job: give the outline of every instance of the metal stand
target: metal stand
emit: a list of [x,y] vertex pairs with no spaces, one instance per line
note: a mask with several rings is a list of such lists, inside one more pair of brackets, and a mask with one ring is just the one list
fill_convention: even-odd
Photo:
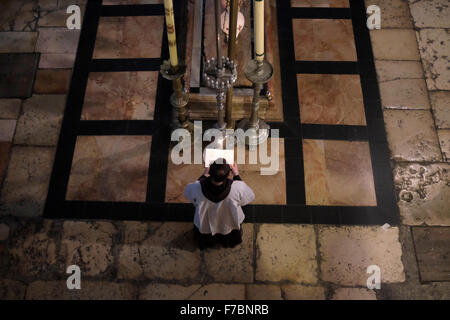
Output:
[[161,66],[160,72],[164,78],[173,82],[173,89],[174,91],[170,97],[170,101],[173,108],[171,128],[175,129],[182,128],[188,130],[191,134],[193,131],[193,123],[188,120],[187,114],[187,110],[186,106],[189,101],[189,96],[186,92],[185,88],[183,87],[182,80],[186,72],[186,67],[184,64],[180,64],[175,68],[171,67],[169,60],[165,60]]
[[250,146],[255,146],[266,141],[269,135],[270,126],[263,120],[258,117],[259,105],[261,99],[260,92],[264,84],[268,82],[272,76],[273,72],[272,65],[266,60],[259,62],[255,59],[249,61],[245,69],[245,75],[253,84],[254,93],[252,103],[252,112],[250,118],[245,118],[239,122],[238,127],[239,128],[245,131],[250,130],[248,136],[246,134],[245,143]]

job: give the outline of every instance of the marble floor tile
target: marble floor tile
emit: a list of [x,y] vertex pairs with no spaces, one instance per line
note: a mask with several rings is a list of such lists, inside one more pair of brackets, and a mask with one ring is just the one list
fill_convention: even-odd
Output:
[[291,0],[291,6],[294,7],[349,7],[349,1],[347,0]]
[[38,36],[38,32],[0,32],[0,43],[2,44],[0,47],[0,53],[30,53],[35,52],[36,43]]
[[413,28],[412,24],[411,17],[408,4],[408,0],[365,0],[366,7],[372,5],[376,5],[380,7],[381,13],[381,28]]
[[15,131],[17,120],[13,119],[0,119],[0,142],[10,142],[14,139],[13,138]]
[[439,128],[446,129],[450,129],[450,91],[433,91],[429,92],[433,113],[436,125]]
[[297,79],[300,110],[300,116],[302,123],[319,124],[361,125],[366,125],[363,100],[362,92],[359,75],[343,75],[321,74],[298,74]]
[[374,30],[370,32],[373,53],[375,59],[392,60],[399,60],[420,61],[415,31],[411,29],[383,29],[379,30]]
[[450,164],[446,163],[425,164],[411,163],[397,163],[393,172],[395,189],[397,196],[401,219],[403,224],[410,225],[433,225],[450,226],[450,216],[449,212],[450,204]]
[[450,8],[449,4],[447,0],[415,0],[410,2],[409,6],[414,23],[417,28],[450,28]]
[[1,198],[0,215],[10,215],[20,217],[38,217],[42,215],[43,210],[47,194],[54,157],[55,149],[46,147],[33,147],[13,146],[11,155],[1,194]]
[[158,77],[158,72],[98,72],[90,73],[87,86],[81,119],[84,120],[152,120],[154,114]]
[[0,119],[17,119],[19,115],[21,107],[22,101],[19,99],[0,99]]
[[66,95],[34,95],[31,98],[24,101],[22,113],[18,120],[16,132],[14,139],[14,144],[38,145],[43,146],[56,146],[59,137],[60,129],[64,112],[66,99]]
[[430,111],[424,110],[384,110],[384,118],[389,146],[391,153],[391,158],[397,161],[442,161],[437,135],[434,126],[434,122]]
[[450,58],[449,54],[450,50],[450,29],[420,29],[417,33],[417,38],[424,68],[427,84],[429,90],[450,90],[450,70],[448,67],[450,64]]
[[[279,144],[278,171],[272,175],[261,175],[260,168],[269,168],[270,165],[262,165],[258,157],[255,164],[249,164],[249,151],[246,149],[245,158],[245,164],[238,164],[239,171],[241,177],[255,193],[255,199],[251,204],[286,204],[285,176],[284,161],[284,144],[283,139],[279,139],[278,146]],[[202,175],[204,168],[203,164],[185,164],[175,165],[171,160],[169,151],[169,158],[166,191],[166,202],[187,203],[187,199],[184,198],[183,193],[184,189],[187,184],[196,181]],[[268,143],[267,154],[272,157],[271,148],[272,143]],[[252,154],[258,155],[259,150]],[[237,155],[237,151],[235,151],[235,160]],[[275,160],[273,160],[272,164],[275,164]]]
[[442,153],[444,162],[445,161],[450,162],[450,129],[445,129],[447,130],[437,130],[437,132]]
[[93,58],[157,58],[161,56],[161,45],[163,34],[163,30],[164,16],[130,16],[128,17],[101,17],[98,28],[96,41]]
[[316,236],[312,225],[261,224],[256,237],[256,281],[268,281],[275,282],[287,280],[296,283],[309,284],[313,284],[317,283],[318,273],[318,267],[316,257]]
[[3,54],[0,54],[0,98],[29,98],[32,94],[34,80],[39,59],[39,54],[31,53],[7,53]]
[[295,51],[295,60],[316,61],[356,61],[357,59],[353,31],[351,20],[327,19],[292,19],[293,27]]
[[34,93],[41,94],[64,94],[68,92],[72,71],[71,69],[39,69],[36,74],[35,84],[34,89]]
[[423,79],[399,79],[386,82],[380,83],[380,94],[383,108],[396,109],[430,109],[430,105],[425,80]]
[[65,53],[75,53],[77,49],[80,32],[80,30],[71,30],[66,27],[62,27],[58,28],[40,28],[39,35],[36,46],[36,51],[42,53],[64,54]]
[[383,283],[389,283],[404,282],[405,278],[404,267],[402,261],[402,248],[399,238],[399,230],[396,226],[385,229],[378,226],[369,227],[363,226],[345,226],[341,227],[329,226],[320,226],[318,243],[322,263],[320,264],[321,272],[321,280],[347,286],[359,286],[366,287],[368,278],[367,269],[369,265],[376,265],[380,267],[381,271],[381,285],[383,288]]
[[79,136],[77,140],[66,197],[67,200],[102,201],[117,201],[144,202],[146,198],[149,161],[150,155],[151,136]]
[[313,140],[305,139],[303,142],[303,152],[305,173],[306,205],[326,205],[349,206],[377,206],[369,147],[367,142],[327,140]]
[[417,61],[406,61],[384,60],[375,60],[375,64],[378,80],[380,82],[382,82],[400,79],[423,79],[424,75],[423,68],[421,62]]

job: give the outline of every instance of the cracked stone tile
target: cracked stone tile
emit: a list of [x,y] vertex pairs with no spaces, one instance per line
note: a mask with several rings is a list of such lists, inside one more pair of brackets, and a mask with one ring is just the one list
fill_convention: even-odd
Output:
[[373,52],[375,59],[392,60],[402,60],[419,61],[420,57],[418,52],[416,36],[414,30],[410,29],[382,29],[380,30],[376,30],[370,31]]
[[188,300],[245,300],[245,285],[237,284],[207,284],[196,291]]
[[424,28],[428,27],[437,28],[450,28],[450,6],[448,0],[409,0],[409,5],[412,17],[417,28]]
[[54,148],[40,147],[31,147],[13,146],[12,152],[6,176],[1,194],[1,198],[0,215],[11,215],[21,217],[29,217],[42,215],[48,188],[55,150]]
[[0,99],[0,118],[3,119],[17,119],[19,115],[22,101],[19,99]]
[[7,279],[0,279],[0,300],[20,300],[24,299],[26,290],[26,285],[18,281],[11,280]]
[[120,278],[134,279],[142,276],[149,279],[184,280],[188,280],[197,278],[199,274],[201,261],[200,252],[197,248],[193,238],[192,227],[192,223],[170,223],[169,222],[161,225],[149,236],[142,242],[138,244],[126,245],[122,246],[119,256],[118,267],[118,274]]
[[315,238],[316,238],[313,226],[309,225],[286,225],[262,224],[257,235],[256,242],[257,249],[256,266],[256,280],[263,281],[276,281],[289,280],[299,282],[314,284],[317,282],[317,268]]
[[66,221],[63,225],[63,233],[61,243],[60,255],[65,258],[66,265],[70,265],[74,264],[79,266],[83,274],[90,276],[100,275],[106,271],[113,263],[113,256],[111,251],[112,243],[112,238],[117,231],[113,224],[106,222],[82,222]]
[[253,224],[243,224],[243,242],[234,248],[216,248],[205,250],[204,255],[206,269],[209,275],[213,278],[215,282],[226,282],[249,283],[253,282]]
[[371,5],[376,5],[380,7],[381,13],[381,28],[413,28],[411,18],[407,0],[365,0],[366,8]]
[[283,300],[283,298],[281,292],[280,286],[276,285],[255,284],[251,284],[246,286],[247,298],[249,300]]
[[44,53],[40,55],[39,65],[39,69],[60,69],[73,68],[75,60],[75,53],[64,53],[58,54],[48,53]]
[[336,289],[331,299],[334,300],[377,300],[376,297],[375,291],[363,288],[340,288]]
[[0,53],[30,53],[35,52],[36,43],[38,36],[38,32],[0,32],[0,43],[2,44],[0,47]]
[[399,79],[380,83],[380,93],[383,107],[391,109],[430,109],[430,105],[428,97],[428,93],[425,80],[421,79]]
[[39,94],[64,94],[68,92],[72,71],[71,69],[39,69],[36,74],[36,78],[34,88],[34,93]]
[[[422,66],[421,62],[415,61],[406,61],[384,60],[375,60],[375,65],[379,82],[383,82],[392,80],[405,79],[423,79],[424,75]],[[42,55],[41,58],[42,61]]]
[[450,130],[437,130],[437,132],[444,160],[445,161],[450,162]]
[[63,267],[57,263],[56,239],[54,238],[53,222],[45,220],[42,225],[32,224],[26,225],[11,236],[9,247],[9,272],[15,276],[33,277],[38,276],[41,278],[46,278],[62,272]]
[[36,51],[43,53],[55,53],[59,54],[70,53],[75,53],[77,49],[78,41],[80,33],[80,30],[72,30],[65,28],[40,28],[39,35],[36,46]]
[[121,283],[93,281],[82,281],[81,290],[71,290],[67,289],[66,281],[35,281],[29,284],[26,295],[26,300],[129,300],[136,299],[137,293],[137,289],[133,284],[125,283]]
[[381,271],[381,283],[405,282],[405,277],[404,268],[401,260],[402,250],[399,240],[399,229],[396,227],[392,227],[385,230],[378,226],[370,227],[355,226],[347,227],[323,226],[319,228],[319,248],[322,261],[320,265],[322,280],[342,285],[351,286],[366,286],[368,277],[367,268],[372,265],[378,265]]
[[123,221],[123,228],[124,238],[123,243],[128,244],[135,243],[143,241],[146,237],[150,229],[154,229],[152,227],[153,225],[155,229],[162,224],[146,223],[141,222],[137,221]]
[[307,286],[288,284],[290,285],[281,285],[281,288],[284,293],[286,300],[325,300],[325,291],[323,287],[315,286]]
[[14,135],[17,120],[13,119],[0,119],[0,142],[11,142]]
[[450,70],[448,67],[450,63],[450,29],[421,29],[417,32],[417,36],[420,53],[424,67],[428,89],[431,90],[450,90]]
[[441,161],[442,159],[437,136],[434,126],[434,122],[430,111],[422,110],[384,110],[384,118],[389,146],[391,153],[391,158],[397,161]]
[[450,91],[434,91],[430,92],[430,99],[437,128],[450,129]]
[[10,229],[8,225],[4,224],[0,224],[0,241],[4,241],[8,239],[9,235],[9,233]]
[[59,137],[60,129],[64,112],[66,99],[66,95],[34,95],[29,99],[25,100],[22,113],[18,121],[16,132],[14,139],[14,144],[38,145],[43,146],[56,146]]
[[201,286],[200,284],[196,284],[188,286],[185,286],[173,284],[165,284],[153,283],[148,285],[140,291],[139,296],[139,300],[185,300],[187,299],[198,290]]
[[448,209],[450,208],[450,164],[441,163],[424,165],[413,163],[402,163],[396,165],[393,172],[395,189],[399,200],[398,203],[403,224],[410,225],[450,225],[450,213]]

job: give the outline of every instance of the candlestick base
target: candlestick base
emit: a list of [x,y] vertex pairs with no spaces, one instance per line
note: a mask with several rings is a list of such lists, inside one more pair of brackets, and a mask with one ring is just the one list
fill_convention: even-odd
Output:
[[253,84],[258,83],[263,84],[269,81],[273,74],[273,68],[271,64],[266,60],[262,60],[264,61],[260,62],[255,59],[251,59],[247,64],[245,68],[244,72],[248,80],[250,80]]
[[264,143],[267,139],[269,137],[270,127],[263,119],[257,119],[256,126],[252,126],[252,124],[249,118],[243,118],[239,123],[237,127],[247,133],[244,137],[244,141],[241,137],[240,143],[244,143],[250,147],[255,147],[261,143]]

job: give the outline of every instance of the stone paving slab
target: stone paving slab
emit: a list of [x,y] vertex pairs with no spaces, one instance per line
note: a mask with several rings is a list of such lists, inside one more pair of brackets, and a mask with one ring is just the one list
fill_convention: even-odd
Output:
[[376,5],[380,7],[381,13],[381,29],[390,28],[413,28],[411,18],[407,0],[365,0],[366,7],[372,5]]
[[317,268],[315,238],[314,226],[308,225],[285,225],[261,224],[256,237],[256,250],[257,254],[256,259],[256,280],[261,281],[277,281],[288,280],[300,283],[316,284],[317,280]]
[[414,21],[415,27],[420,28],[432,27],[433,28],[450,28],[450,8],[449,4],[447,0],[409,0],[410,4],[409,5],[412,17]]
[[444,162],[445,161],[450,162],[450,130],[446,129],[448,130],[437,130],[437,132],[442,153]]
[[140,291],[139,296],[139,300],[185,300],[187,299],[200,289],[201,285],[200,284],[196,284],[185,286],[174,284],[169,284],[153,283],[148,285]]
[[[42,215],[48,188],[55,150],[54,148],[40,147],[28,147],[16,146],[12,148],[12,152],[6,176],[1,193],[0,208],[0,215],[13,215],[19,217],[33,217]],[[23,186],[26,182],[26,187]]]
[[39,55],[34,53],[7,53],[5,54],[0,54],[0,98],[26,98],[31,97],[37,65],[38,65]]
[[34,93],[39,94],[65,94],[68,92],[72,71],[71,69],[45,69],[37,71],[34,89]]
[[[423,68],[421,62],[417,61],[406,61],[384,60],[375,60],[375,65],[379,83],[387,81],[402,79],[423,79],[424,77]],[[42,61],[42,55],[41,58]]]
[[335,290],[331,299],[334,300],[377,300],[375,292],[372,290],[367,289],[363,288],[339,288]]
[[14,119],[0,119],[0,142],[11,142],[14,135],[15,130],[17,121]]
[[62,53],[60,54],[56,53],[57,54],[50,53],[44,53],[40,55],[39,68],[42,69],[60,69],[73,68],[75,60],[75,53]]
[[0,118],[3,119],[17,119],[19,115],[21,107],[22,101],[19,99],[0,99]]
[[255,284],[251,284],[246,286],[246,298],[249,300],[283,300],[282,293],[280,287],[281,286],[275,285]]
[[189,299],[192,300],[245,300],[245,286],[238,284],[209,284],[202,287],[193,294]]
[[397,163],[393,171],[395,188],[399,200],[398,204],[403,224],[410,225],[435,225],[450,226],[450,216],[449,212],[450,204],[450,164],[440,163],[431,164],[403,163]]
[[448,67],[450,63],[450,58],[449,54],[450,50],[450,29],[420,29],[417,33],[417,38],[420,52],[426,76],[427,84],[429,90],[450,90],[450,70]]
[[21,282],[7,279],[1,279],[0,282],[0,300],[20,300],[24,299],[27,286]]
[[425,282],[434,281],[450,281],[450,227],[437,228],[425,227],[414,227],[412,230],[421,280]]
[[58,54],[71,53],[75,53],[77,49],[80,30],[72,30],[65,28],[41,28],[39,34],[36,46],[36,51],[43,53],[51,53]]
[[417,46],[415,31],[411,29],[382,29],[380,30],[370,31],[373,52],[375,59],[392,60],[402,60],[419,61],[420,58]]
[[450,129],[450,91],[433,91],[429,92],[433,113],[436,125],[439,128]]
[[362,227],[358,226],[346,227],[323,226],[319,228],[319,241],[321,280],[347,286],[367,286],[367,280],[370,275],[366,273],[369,266],[376,265],[381,269],[381,283],[401,282],[405,281],[405,277],[403,265],[401,260],[402,252],[401,245],[399,241],[399,230],[396,226],[386,229],[379,227]]
[[0,32],[0,43],[2,44],[0,47],[0,53],[31,53],[35,51],[36,42],[38,37],[38,32]]
[[383,108],[394,109],[430,109],[430,104],[428,98],[428,94],[426,84],[424,79],[399,79],[397,80],[393,80],[388,82],[380,83],[380,94]]
[[66,99],[66,95],[34,95],[29,99],[25,100],[23,107],[23,111],[18,121],[14,142],[16,144],[47,146],[56,146],[59,136],[60,128],[64,112]]
[[286,300],[325,300],[325,288],[318,286],[307,286],[291,284],[287,284],[285,285],[281,285],[281,289],[283,293]]

